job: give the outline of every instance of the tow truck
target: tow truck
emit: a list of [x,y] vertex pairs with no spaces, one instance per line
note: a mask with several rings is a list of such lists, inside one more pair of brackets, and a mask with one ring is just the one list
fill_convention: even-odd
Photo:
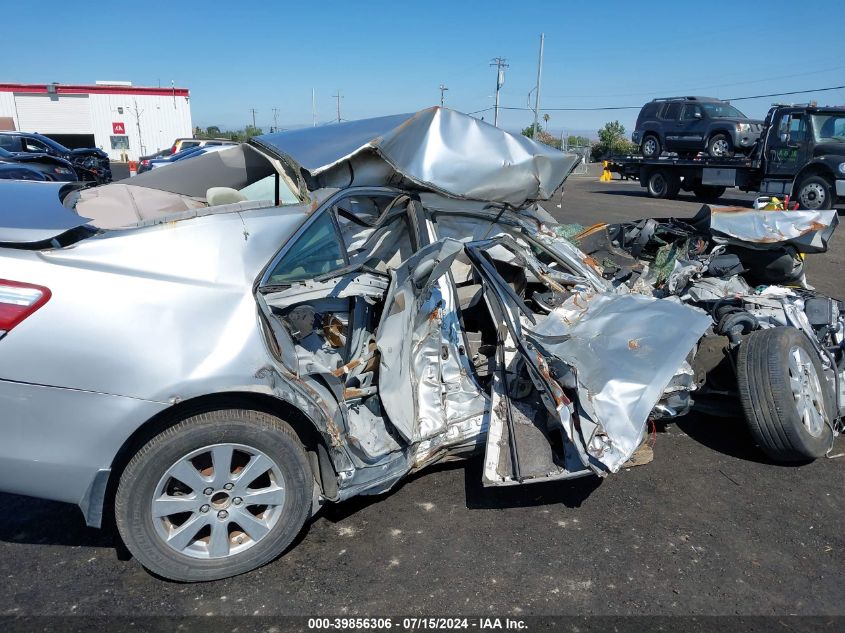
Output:
[[812,105],[775,105],[768,111],[760,137],[748,155],[729,158],[714,158],[707,156],[682,157],[676,154],[651,159],[638,156],[630,156],[609,160],[608,169],[625,177],[637,179],[652,198],[673,198],[682,190],[692,192],[696,198],[705,202],[716,201],[730,186],[745,191],[791,197],[801,208],[812,210],[830,209],[839,204],[845,204],[845,107],[820,106]]

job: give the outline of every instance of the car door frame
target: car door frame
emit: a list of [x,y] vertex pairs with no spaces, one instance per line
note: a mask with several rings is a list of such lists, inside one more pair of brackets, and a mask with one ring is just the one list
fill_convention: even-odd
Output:
[[[406,194],[417,204],[408,206],[419,206],[418,200],[414,194],[400,189],[388,187],[368,187],[364,186],[343,189],[328,197],[309,216],[306,220],[285,242],[260,272],[255,283],[255,289],[279,286],[289,286],[290,284],[268,284],[270,273],[299,239],[322,214],[330,213],[337,237],[344,250],[345,266],[309,279],[316,280],[332,277],[345,270],[352,270],[358,267],[350,265],[338,222],[332,209],[337,203],[346,198],[356,196],[398,197]],[[415,250],[428,243],[428,238],[421,233],[420,226],[420,217],[421,209],[409,209],[409,223],[411,235]]]
[[[676,151],[684,148],[679,138],[679,134],[680,116],[683,110],[685,103],[677,101],[669,101],[663,107],[659,115],[664,133],[664,148],[669,151]],[[678,116],[673,118],[669,118],[665,115],[675,106],[678,106]]]

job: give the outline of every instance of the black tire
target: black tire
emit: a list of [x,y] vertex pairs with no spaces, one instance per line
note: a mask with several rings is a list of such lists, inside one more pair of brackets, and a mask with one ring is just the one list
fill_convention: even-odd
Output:
[[646,158],[657,158],[661,155],[662,149],[658,137],[652,134],[648,134],[643,139],[640,149],[642,156]]
[[[831,446],[832,431],[830,426],[831,414],[834,410],[833,395],[825,380],[817,353],[800,330],[789,327],[777,327],[753,332],[740,345],[737,361],[737,377],[741,404],[752,435],[758,446],[772,459],[779,462],[807,462],[823,456]],[[803,350],[819,382],[821,397],[816,400],[822,411],[823,424],[818,432],[812,433],[799,414],[798,399],[794,396],[791,384],[789,355],[798,349]]]
[[726,191],[726,187],[702,185],[698,185],[692,189],[694,195],[697,200],[704,202],[711,202],[716,200],[722,196]]
[[[115,519],[120,534],[129,551],[152,573],[173,580],[190,582],[215,580],[250,571],[275,559],[290,545],[310,516],[313,487],[313,475],[301,442],[287,423],[265,413],[240,409],[208,412],[191,417],[161,432],[140,449],[131,460],[121,476],[115,499]],[[160,531],[162,523],[172,518],[154,518],[153,499],[160,498],[161,481],[180,483],[181,479],[166,479],[174,466],[185,463],[185,457],[210,446],[236,445],[227,475],[234,478],[247,472],[246,466],[235,467],[241,448],[247,447],[269,459],[277,471],[267,470],[261,477],[273,476],[276,471],[282,476],[282,484],[272,484],[283,488],[283,501],[272,507],[272,526],[254,541],[247,527],[240,531],[237,517],[262,509],[236,497],[226,501],[243,506],[226,505],[232,516],[225,523],[225,555],[217,558],[201,558],[179,551],[167,544]],[[206,546],[211,553],[211,531],[219,526],[215,522],[223,513],[213,500],[220,492],[212,496],[186,486],[192,494],[178,493],[181,499],[195,503],[194,499],[204,495],[199,501],[206,510],[192,510],[182,525],[192,520],[209,522],[207,542],[198,536],[206,528],[198,527],[192,538],[190,548]],[[266,520],[261,512],[255,516]]]
[[710,138],[707,144],[707,152],[711,157],[718,158],[727,158],[733,156],[734,150],[730,136],[724,133],[717,133]]
[[658,169],[650,172],[647,179],[646,186],[649,196],[658,199],[671,198],[676,197],[680,189],[680,180],[662,169]]
[[818,210],[824,210],[831,209],[833,205],[833,188],[828,180],[822,176],[815,175],[804,179],[796,189],[795,197],[801,209]]

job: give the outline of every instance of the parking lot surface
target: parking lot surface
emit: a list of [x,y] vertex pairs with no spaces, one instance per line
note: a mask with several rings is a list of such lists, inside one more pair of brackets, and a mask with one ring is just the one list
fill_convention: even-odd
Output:
[[[325,508],[285,556],[255,572],[223,581],[192,585],[164,582],[118,554],[110,534],[85,527],[80,513],[74,506],[0,494],[0,576],[6,589],[0,596],[0,614],[228,615],[527,614],[845,614],[840,590],[845,582],[845,536],[841,528],[845,486],[845,459],[823,459],[805,466],[774,465],[755,449],[741,420],[690,416],[655,433],[654,462],[607,477],[497,489],[482,488],[480,458],[437,466],[410,478],[389,494]],[[635,181],[598,182],[595,171],[588,176],[571,176],[564,194],[544,205],[559,220],[586,224],[644,217],[691,217],[701,205],[685,195],[674,201],[651,201]],[[829,254],[809,256],[807,277],[820,291],[844,298],[845,235],[835,234]],[[728,194],[725,202],[747,205],[753,196]],[[838,440],[837,452],[845,451],[845,440]]]

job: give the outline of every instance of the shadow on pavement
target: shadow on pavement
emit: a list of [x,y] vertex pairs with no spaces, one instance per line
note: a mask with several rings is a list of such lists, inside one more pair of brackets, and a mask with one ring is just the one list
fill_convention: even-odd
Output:
[[591,475],[574,479],[519,485],[484,487],[482,482],[483,458],[477,458],[468,463],[465,472],[465,486],[467,507],[471,509],[496,509],[520,507],[529,507],[561,504],[569,508],[578,508],[601,484],[603,479]]
[[0,521],[0,541],[12,543],[39,544],[112,548],[116,545],[111,530],[90,528],[85,524],[82,514],[77,506],[70,504],[0,493],[0,505],[6,509],[3,521]]
[[745,422],[742,418],[717,417],[698,414],[691,414],[678,419],[675,425],[692,439],[706,447],[719,453],[745,461],[769,465],[785,465],[771,460],[756,446]]

